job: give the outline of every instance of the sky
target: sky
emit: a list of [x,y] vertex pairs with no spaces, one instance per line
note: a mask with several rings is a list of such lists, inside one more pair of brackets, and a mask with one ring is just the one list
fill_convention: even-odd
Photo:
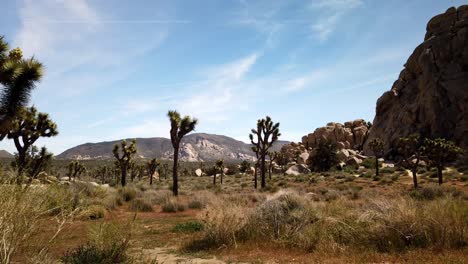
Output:
[[[270,115],[275,122],[279,122],[283,140],[300,141],[301,137],[330,122],[343,122],[360,118],[370,121],[374,118],[376,101],[385,91],[389,90],[412,51],[423,41],[427,22],[434,16],[453,6],[468,4],[468,0],[394,0],[388,1],[366,0],[303,0],[297,1],[251,0],[207,0],[201,1],[179,0],[0,0],[2,8],[0,19],[0,32],[13,47],[20,47],[26,56],[33,56],[45,65],[45,75],[32,94],[30,103],[49,115],[58,125],[59,135],[53,138],[38,140],[37,146],[46,145],[55,155],[78,144],[141,137],[169,137],[168,110],[176,109],[183,115],[189,115],[200,119],[196,131],[224,135],[248,142],[248,135],[258,119]],[[16,152],[12,142],[5,140],[0,143],[0,149]]]

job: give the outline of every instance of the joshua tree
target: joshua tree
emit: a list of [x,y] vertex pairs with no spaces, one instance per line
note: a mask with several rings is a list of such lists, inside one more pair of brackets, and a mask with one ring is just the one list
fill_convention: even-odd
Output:
[[402,157],[402,162],[405,167],[410,169],[412,173],[414,188],[418,188],[417,173],[417,169],[422,158],[423,158],[422,147],[423,143],[422,139],[419,134],[413,134],[406,138],[400,138],[398,142],[397,147],[398,152]]
[[26,105],[29,100],[30,94],[42,77],[43,68],[42,64],[37,61],[33,58],[27,59],[23,58],[21,49],[17,48],[9,51],[8,44],[4,41],[4,37],[0,35],[0,86],[1,90],[0,97],[0,140],[3,140],[7,135],[11,125],[12,120],[19,110]]
[[183,137],[194,130],[198,120],[194,118],[193,119],[188,116],[181,118],[180,114],[176,111],[169,111],[167,115],[168,115],[171,124],[170,135],[172,144],[174,149],[173,166],[173,192],[174,196],[178,196],[178,175],[177,171],[178,165],[178,159],[179,153],[180,143]]
[[10,120],[9,131],[8,129],[7,136],[9,139],[13,139],[17,152],[17,162],[19,175],[21,174],[27,165],[27,152],[40,137],[49,137],[56,136],[58,133],[56,124],[50,120],[48,114],[38,112],[35,107],[31,107],[27,108],[20,108],[16,116]]
[[140,164],[138,164],[135,162],[131,162],[129,170],[130,172],[130,176],[132,183],[136,177],[137,178],[140,180],[144,173],[145,169],[145,167]]
[[270,181],[271,179],[272,172],[273,166],[273,162],[275,162],[276,161],[277,153],[276,151],[271,152],[270,150],[267,155],[268,155],[269,159],[268,169],[269,177]]
[[216,175],[219,171],[221,179],[220,180],[221,184],[223,184],[223,178],[225,165],[224,164],[224,160],[219,160],[215,162],[215,167],[214,174],[215,172],[214,179],[214,185],[216,182]]
[[87,170],[86,169],[80,162],[76,161],[73,161],[69,163],[67,167],[68,171],[67,174],[69,178],[69,181],[71,181],[73,177],[73,181],[74,180]]
[[251,164],[246,160],[243,160],[240,165],[239,167],[239,171],[242,173],[244,173],[249,169],[250,169]]
[[[262,119],[257,121],[257,129],[251,129],[252,134],[248,135],[253,145],[252,149],[257,155],[257,159],[260,158],[261,176],[261,188],[264,189],[266,185],[265,177],[266,175],[266,157],[268,153],[274,142],[276,142],[281,134],[280,135],[279,128],[279,123],[274,124],[270,117],[267,115],[266,119]],[[254,139],[254,134],[256,137],[257,142]]]
[[379,176],[379,166],[378,159],[383,156],[384,148],[384,143],[381,139],[377,138],[375,138],[369,142],[369,146],[375,157],[375,164],[376,176]]
[[159,167],[158,172],[160,176],[159,177],[160,182],[162,178],[163,175],[165,180],[166,178],[167,180],[167,174],[169,170],[169,165],[166,163],[164,163]]
[[[121,185],[124,186],[126,185],[126,179],[128,171],[129,170],[132,163],[133,157],[136,154],[137,150],[136,144],[136,140],[132,140],[130,144],[128,145],[126,141],[124,139],[119,146],[119,144],[115,144],[113,150],[113,154],[116,159],[116,164],[120,170],[121,174]],[[120,155],[120,147],[121,149],[122,155]]]
[[311,169],[318,171],[327,171],[338,163],[338,160],[336,150],[336,144],[329,140],[319,140],[316,150],[316,154],[312,156],[311,161]]
[[[31,180],[37,177],[40,172],[44,171],[50,167],[52,158],[52,154],[48,152],[46,148],[42,147],[40,151],[36,146],[31,146],[26,153],[26,161],[23,169],[27,169],[27,174]],[[16,155],[15,160],[12,164],[14,168],[18,168],[18,155]]]
[[286,169],[285,169],[288,163],[288,160],[286,154],[281,151],[275,153],[275,161],[280,167],[283,174],[286,172]]
[[462,154],[462,149],[457,146],[451,141],[446,140],[441,138],[433,139],[425,139],[423,146],[423,151],[424,155],[428,158],[430,165],[436,167],[437,170],[438,182],[440,186],[443,182],[442,172],[445,167],[446,163],[450,162],[455,160],[459,154]]
[[112,168],[107,167],[109,166],[104,165],[97,168],[95,172],[95,177],[97,178],[101,178],[101,183],[105,183],[109,175],[110,175],[112,179],[112,176],[113,172]]
[[147,169],[150,179],[150,185],[154,184],[153,183],[153,176],[158,168],[160,167],[160,162],[156,159],[155,158],[147,162]]

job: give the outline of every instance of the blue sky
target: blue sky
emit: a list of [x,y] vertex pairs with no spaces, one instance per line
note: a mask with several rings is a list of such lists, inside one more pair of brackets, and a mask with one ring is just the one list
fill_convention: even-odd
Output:
[[[2,0],[2,15],[0,19],[0,32],[12,45],[21,47],[26,55],[35,57],[46,65],[45,77],[34,92],[31,101],[40,111],[47,112],[58,125],[60,134],[55,138],[37,141],[39,146],[45,145],[56,154],[81,143],[139,137],[168,137],[169,123],[166,116],[167,110],[172,109],[200,118],[197,132],[222,134],[248,142],[248,134],[258,118],[268,115],[280,123],[283,140],[300,141],[301,136],[331,121],[340,122],[361,118],[372,121],[378,96],[391,88],[408,57],[417,45],[423,41],[426,25],[430,18],[445,11],[449,7],[468,3],[468,1],[412,0],[377,1],[371,0],[250,1],[246,0],[225,1],[213,0],[196,1],[66,0]],[[0,147],[15,152],[12,143],[4,139]]]

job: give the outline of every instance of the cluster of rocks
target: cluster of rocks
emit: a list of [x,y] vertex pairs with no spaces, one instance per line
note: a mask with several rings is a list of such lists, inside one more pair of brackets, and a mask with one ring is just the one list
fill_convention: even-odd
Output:
[[307,135],[302,138],[302,144],[307,148],[313,148],[317,146],[319,142],[326,140],[330,141],[336,144],[339,150],[344,149],[350,149],[361,150],[367,138],[368,133],[371,125],[361,118],[356,120],[344,123],[344,124],[332,122],[323,127],[317,128],[314,132]]
[[302,142],[298,143],[291,143],[283,146],[281,150],[287,159],[288,163],[286,174],[291,175],[296,175],[310,173],[309,167],[312,159],[316,153],[316,148],[321,141],[327,141],[336,144],[337,148],[337,157],[339,161],[339,167],[349,166],[358,167],[367,157],[363,155],[361,151],[367,139],[371,125],[363,119],[358,119],[343,124],[339,123],[329,123],[324,127],[317,128],[314,132],[307,135],[302,138]]
[[[451,7],[444,13],[436,16],[427,23],[427,32],[423,43],[419,45],[409,57],[404,68],[390,90],[384,93],[377,101],[376,114],[369,136],[369,141],[375,138],[379,138],[385,142],[385,150],[389,151],[395,148],[398,139],[414,133],[418,133],[426,137],[437,138],[443,138],[454,141],[458,145],[468,151],[468,4],[457,8]],[[364,153],[372,153],[366,143]]]

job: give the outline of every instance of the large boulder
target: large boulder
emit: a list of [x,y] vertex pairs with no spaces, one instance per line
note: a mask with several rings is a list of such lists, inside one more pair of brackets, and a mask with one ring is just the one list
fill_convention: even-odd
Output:
[[291,175],[295,176],[303,174],[307,174],[311,172],[309,168],[306,166],[302,164],[298,164],[290,167],[285,173],[287,175]]
[[[419,133],[426,137],[440,137],[452,140],[463,148],[468,150],[468,5],[457,8],[450,8],[443,14],[437,15],[429,21],[424,42],[417,47],[411,55],[390,91],[385,92],[377,101],[376,114],[367,142],[375,138],[381,138],[385,143],[385,151],[394,149],[399,138],[408,136],[413,133]],[[367,143],[364,148],[365,154],[372,154]]]
[[203,173],[201,169],[197,169],[195,170],[195,174],[197,177],[201,177]]

